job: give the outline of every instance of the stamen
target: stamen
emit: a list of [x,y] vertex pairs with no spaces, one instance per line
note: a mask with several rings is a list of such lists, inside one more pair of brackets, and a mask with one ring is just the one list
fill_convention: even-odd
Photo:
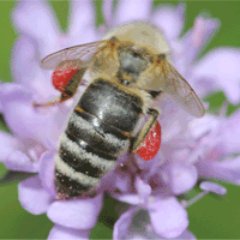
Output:
[[212,193],[216,195],[222,195],[226,194],[227,190],[222,186],[216,183],[212,182],[205,181],[201,183],[200,186],[199,186],[202,191],[191,199],[187,201],[186,200],[182,201],[182,205],[186,208],[190,207],[192,205],[210,193]]
[[205,181],[200,184],[200,189],[204,191],[206,191],[210,193],[213,193],[219,195],[225,195],[227,191],[225,187],[224,187],[219,184],[213,182]]
[[187,201],[186,200],[182,201],[182,204],[184,208],[188,208],[189,207],[204,197],[210,193],[208,192],[205,191],[201,192],[195,196],[191,199]]

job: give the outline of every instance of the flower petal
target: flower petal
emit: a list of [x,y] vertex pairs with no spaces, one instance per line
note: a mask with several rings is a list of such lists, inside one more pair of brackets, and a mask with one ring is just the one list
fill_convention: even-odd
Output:
[[85,240],[89,239],[89,231],[85,230],[86,231],[80,230],[76,230],[62,227],[62,226],[55,225],[51,230],[48,237],[48,240]]
[[62,109],[62,107],[54,107],[50,109],[35,109],[33,106],[33,98],[31,94],[24,88],[16,84],[4,84],[4,88],[0,92],[0,100],[3,104],[3,112],[5,120],[10,128],[18,137],[27,139],[38,142],[48,147],[55,145],[60,134],[63,129],[63,124],[65,119],[66,113],[66,109]]
[[40,60],[38,54],[38,50],[36,42],[31,39],[25,35],[21,35],[21,36],[16,42],[13,49],[12,62],[12,71],[15,82],[24,85],[28,90],[33,92],[37,99],[45,97],[43,100],[45,100],[50,97],[56,96],[56,91],[51,84],[50,77],[50,73],[41,69],[40,64]]
[[193,28],[188,32],[186,34],[183,38],[183,41],[184,49],[183,49],[186,60],[185,64],[186,64],[185,68],[189,68],[187,64],[192,62],[196,58],[198,54],[202,49],[210,40],[219,27],[220,24],[218,20],[216,19],[211,18],[207,18],[203,16],[198,16],[195,21],[194,24]]
[[125,239],[129,239],[129,228],[131,224],[133,217],[137,210],[137,208],[130,208],[129,210],[122,214],[116,222],[114,226],[113,233],[113,239],[116,240]]
[[54,181],[54,166],[55,168],[54,162],[54,158],[56,153],[48,151],[49,152],[45,152],[41,157],[40,164],[41,162],[39,176],[41,180],[41,182],[44,188],[53,196],[55,196],[56,195]]
[[217,131],[217,129],[219,126],[219,124],[220,118],[214,115],[210,114],[205,114],[205,116],[201,118],[197,119],[195,119],[189,123],[189,129],[193,137],[196,139],[203,137],[205,135],[209,134],[210,132]]
[[210,178],[217,179],[229,182],[235,184],[240,185],[240,157],[236,157],[238,158],[221,161],[214,161],[202,160],[196,163],[199,175],[206,178]]
[[5,161],[9,155],[11,153],[15,150],[20,148],[22,147],[20,142],[15,138],[11,135],[7,133],[1,132],[0,133],[0,144],[1,148],[0,153],[0,162]]
[[112,19],[113,7],[113,0],[105,0],[103,1],[102,10],[105,21],[105,25],[110,26],[111,26]]
[[182,162],[172,162],[167,165],[162,171],[164,176],[163,176],[166,183],[170,188],[174,194],[178,195],[188,191],[196,184],[197,180],[198,177],[196,168],[192,165]]
[[35,70],[32,66],[32,62],[36,59],[36,47],[37,47],[32,40],[26,36],[21,36],[17,41],[14,46],[13,50],[12,63],[12,68],[13,76],[16,81],[24,84],[26,82],[30,84],[35,81],[29,81],[29,79],[32,79],[34,75]]
[[33,161],[33,159],[32,159],[23,152],[21,151],[16,150],[12,152],[11,152],[8,157],[4,163],[7,168],[16,171],[20,171],[33,172],[37,172],[39,168],[39,161]]
[[184,19],[185,7],[183,4],[179,4],[177,7],[170,5],[162,5],[155,10],[153,15],[151,19],[153,23],[161,29],[165,35],[169,40],[175,40],[180,34],[183,28],[184,23]]
[[164,199],[159,199],[151,205],[151,208],[149,212],[153,228],[155,229],[156,233],[163,237],[170,238],[178,237],[180,235],[185,231],[188,225],[188,219],[186,211],[182,206],[175,198],[171,197]]
[[211,92],[220,90],[223,91],[231,103],[236,104],[240,101],[240,91],[239,84],[240,86],[239,71],[239,66],[238,64],[240,60],[240,50],[231,48],[219,48],[212,51],[205,56],[197,63],[195,65],[193,69],[194,76],[193,77],[194,81],[197,82],[202,93],[204,95],[211,93]]
[[42,188],[41,183],[38,177],[34,175],[34,177],[29,178],[21,182],[18,187],[19,196],[19,200],[23,208],[30,212],[31,213],[37,215],[46,212],[52,200],[49,194]]
[[94,198],[82,199],[57,201],[52,204],[49,208],[47,214],[50,219],[57,224],[62,225],[60,226],[69,227],[75,229],[82,229],[82,230],[91,228],[96,224],[97,218],[102,206],[102,195],[99,195]]
[[43,56],[53,50],[55,44],[59,33],[59,28],[56,19],[52,10],[49,5],[46,1],[42,0],[34,1],[22,0],[18,2],[18,3],[13,13],[13,21],[15,26],[20,33],[24,33],[32,38],[38,43],[41,54]]
[[71,7],[70,11],[69,28],[68,33],[71,39],[70,41],[72,46],[73,45],[78,44],[80,43],[93,41],[96,39],[95,20],[95,11],[93,2],[88,0],[72,0],[71,3],[70,7]]
[[197,239],[190,231],[186,230],[186,231],[182,233],[179,237],[176,238],[176,240],[182,239],[183,240],[196,240]]
[[144,202],[146,202],[148,197],[150,196],[152,190],[150,185],[143,181],[141,178],[137,177],[135,182],[135,186],[139,196],[139,198],[143,199]]
[[138,205],[142,203],[143,203],[143,200],[142,202],[140,198],[137,194],[133,194],[129,193],[130,194],[111,194],[111,196],[119,201],[127,203],[133,205]]
[[151,224],[148,212],[145,210],[141,210],[137,208],[130,208],[128,211],[121,215],[119,219],[117,221],[114,226],[113,239],[116,240],[130,239],[137,240],[160,239],[164,239],[156,233],[153,228]]
[[116,8],[115,17],[115,24],[117,25],[128,22],[128,21],[139,20],[146,20],[150,17],[152,5],[152,0],[141,0],[141,1],[140,5],[138,0],[131,0],[133,1],[125,0],[120,0],[122,1],[118,1],[117,10]]
[[0,143],[1,147],[0,156],[0,162],[3,162],[5,166],[9,169],[16,171],[37,172],[39,169],[39,157],[43,150],[41,147],[33,143],[30,143],[26,141],[15,138],[9,134],[7,133],[0,132]]
[[131,187],[131,176],[127,173],[129,172],[123,171],[117,171],[116,175],[111,178],[110,181],[112,178],[112,184],[114,184],[115,189],[117,189],[121,192],[129,192]]
[[[239,125],[240,119],[240,110],[237,111],[236,111],[230,116],[229,116],[222,121],[221,122],[221,123],[218,130],[219,138],[221,139],[222,145],[221,147],[225,149],[224,150],[225,154],[231,154],[239,152],[240,146],[239,135],[240,137],[240,123]],[[231,130],[234,129],[234,131]]]

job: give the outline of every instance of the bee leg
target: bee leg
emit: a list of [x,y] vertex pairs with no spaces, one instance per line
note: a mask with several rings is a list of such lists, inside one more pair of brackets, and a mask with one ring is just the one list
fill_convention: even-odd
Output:
[[152,127],[153,127],[157,120],[157,118],[159,114],[158,110],[150,108],[147,113],[149,115],[149,119],[146,122],[143,127],[138,133],[132,140],[131,147],[130,146],[130,151],[133,152],[138,149],[138,148],[145,139],[145,138]]
[[33,106],[36,107],[48,107],[53,106],[57,104],[61,103],[71,98],[71,96],[66,96],[68,95],[60,94],[62,95],[58,98],[57,98],[54,100],[48,102],[42,103],[33,102]]
[[35,103],[34,101],[33,106],[36,107],[48,107],[53,106],[60,103],[64,102],[69,99],[73,97],[77,91],[79,85],[80,85],[82,78],[83,74],[84,74],[86,69],[80,69],[77,74],[73,76],[73,77],[66,86],[61,92],[61,93],[60,97],[54,100],[44,103]]

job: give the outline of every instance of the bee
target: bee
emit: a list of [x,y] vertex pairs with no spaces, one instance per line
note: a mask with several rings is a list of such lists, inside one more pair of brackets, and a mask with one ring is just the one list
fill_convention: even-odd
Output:
[[[72,68],[78,69],[62,91],[60,98],[56,101],[45,104],[39,104],[39,106],[48,105],[65,101],[75,94],[86,72],[90,75],[89,84],[69,116],[66,128],[60,139],[58,150],[55,160],[55,182],[57,198],[62,199],[91,196],[96,193],[102,177],[115,167],[117,158],[122,154],[129,151],[134,152],[144,140],[149,131],[156,122],[159,114],[157,109],[152,108],[154,101],[162,92],[168,94],[189,113],[197,117],[203,116],[204,108],[200,100],[192,88],[168,60],[170,49],[160,30],[148,23],[140,22],[135,22],[117,27],[111,31],[100,41],[74,46],[49,55],[42,60],[42,67],[61,70]],[[143,117],[147,118],[140,130],[138,126]]]

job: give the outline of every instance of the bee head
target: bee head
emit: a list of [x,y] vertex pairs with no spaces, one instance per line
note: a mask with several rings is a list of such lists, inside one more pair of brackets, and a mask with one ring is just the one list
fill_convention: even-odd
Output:
[[119,51],[119,60],[120,66],[119,70],[118,75],[120,82],[126,85],[136,81],[139,76],[147,67],[149,63],[149,59],[147,59],[143,52],[132,47],[126,47],[124,48],[120,48]]

